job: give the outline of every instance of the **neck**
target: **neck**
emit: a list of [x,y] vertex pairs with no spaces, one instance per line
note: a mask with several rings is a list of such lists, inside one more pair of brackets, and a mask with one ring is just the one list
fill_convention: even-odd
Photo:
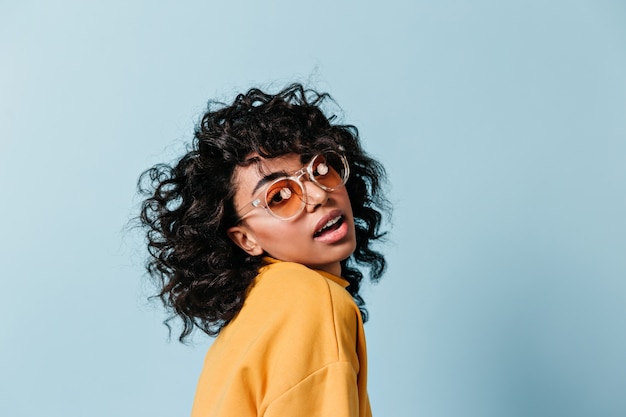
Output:
[[331,264],[318,266],[310,266],[315,269],[321,270],[334,275],[338,277],[341,277],[341,266],[340,262],[336,262]]

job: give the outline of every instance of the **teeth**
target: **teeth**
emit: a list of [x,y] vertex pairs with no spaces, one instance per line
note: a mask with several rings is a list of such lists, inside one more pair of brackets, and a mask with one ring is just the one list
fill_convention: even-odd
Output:
[[318,230],[318,233],[325,229],[330,227],[337,223],[341,218],[341,216],[336,216],[338,217],[329,220],[323,227]]

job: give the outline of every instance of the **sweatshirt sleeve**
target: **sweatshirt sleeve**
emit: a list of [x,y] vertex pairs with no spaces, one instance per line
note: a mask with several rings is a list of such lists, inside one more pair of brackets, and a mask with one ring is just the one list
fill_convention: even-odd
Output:
[[359,417],[359,404],[357,384],[357,378],[352,365],[348,362],[343,361],[332,363],[312,374],[274,401],[266,410],[265,417],[323,417],[327,416],[340,417]]

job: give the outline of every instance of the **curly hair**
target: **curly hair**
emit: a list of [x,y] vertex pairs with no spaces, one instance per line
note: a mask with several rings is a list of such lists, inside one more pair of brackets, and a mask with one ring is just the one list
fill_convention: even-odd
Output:
[[348,158],[351,176],[346,184],[355,220],[357,248],[352,255],[341,262],[341,274],[349,283],[347,289],[359,307],[365,322],[367,313],[359,290],[363,275],[357,266],[368,267],[371,281],[378,281],[386,267],[384,256],[372,248],[373,242],[385,237],[381,230],[382,214],[390,210],[380,186],[385,182],[385,171],[381,164],[367,155],[360,145],[358,131],[355,126],[334,124],[335,116],[326,117],[320,106],[327,100],[332,100],[328,94],[306,89],[301,84],[292,84],[273,96],[255,88],[238,95],[231,105],[212,101],[195,130],[194,139],[186,153],[174,165],[158,164],[142,173],[138,183],[139,192],[143,197],[139,221],[146,231],[149,256],[145,267],[160,291],[157,295],[171,315],[164,322],[171,329],[169,322],[177,317],[181,319],[183,326],[179,339],[182,343],[196,327],[213,337],[235,317],[242,307],[247,291],[263,263],[263,256],[252,256],[240,249],[227,235],[228,228],[240,222],[232,201],[236,190],[233,178],[235,167],[246,165],[246,158],[254,152],[264,158],[272,158],[294,153],[304,156],[328,149],[339,151]]

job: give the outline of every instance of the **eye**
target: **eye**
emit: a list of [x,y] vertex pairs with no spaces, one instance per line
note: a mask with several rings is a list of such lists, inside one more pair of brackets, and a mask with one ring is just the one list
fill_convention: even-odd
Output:
[[269,190],[266,196],[266,200],[269,206],[273,206],[278,205],[290,199],[294,192],[287,186],[281,187],[276,187]]

